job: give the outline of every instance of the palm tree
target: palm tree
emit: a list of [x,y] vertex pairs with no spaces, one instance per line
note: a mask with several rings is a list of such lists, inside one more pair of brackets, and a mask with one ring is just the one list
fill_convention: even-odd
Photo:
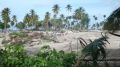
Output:
[[99,19],[94,15],[93,17],[95,21]]
[[76,20],[77,19],[79,20],[82,19],[82,16],[84,12],[84,10],[81,6],[80,8],[76,9],[74,15]]
[[16,15],[13,15],[12,17],[11,26],[15,26],[13,25],[17,22],[17,18]]
[[92,30],[95,30],[96,26],[94,23],[92,26]]
[[53,17],[53,21],[52,23],[54,26],[56,30],[57,25],[56,27],[57,23],[57,19],[56,19],[59,12],[60,8],[58,4],[56,4],[52,7],[54,8],[52,10],[54,14]]
[[65,22],[64,24],[65,17],[62,13],[60,16],[62,26],[64,27],[64,26]]
[[69,27],[67,28],[69,28],[71,24],[70,20],[71,22],[71,16],[69,15],[70,11],[71,13],[72,7],[69,3],[66,7],[66,8],[68,12],[68,20],[67,18],[68,22],[67,22]]
[[1,17],[2,15],[2,20],[4,24],[4,29],[6,33],[8,22],[10,22],[10,15],[9,17],[10,13],[10,9],[9,8],[5,8],[2,10],[2,14]]
[[61,14],[60,17],[62,19],[66,18],[65,17],[64,14]]
[[64,25],[65,29],[68,28],[68,23],[69,25],[68,21],[69,22],[67,17],[65,17],[64,21]]
[[85,14],[84,12],[83,17],[81,21],[82,27],[82,29],[84,29],[88,30],[89,26],[89,22],[90,20],[88,14]]
[[68,16],[70,11],[71,13],[72,7],[69,3],[66,7],[66,8],[68,12]]
[[75,20],[79,22],[80,26],[79,25],[80,29],[81,30],[85,28],[81,28],[83,27],[84,27],[84,26],[86,22],[84,22],[84,21],[86,17],[87,21],[89,20],[88,16],[85,12],[85,10],[81,7],[77,9],[76,9],[74,14],[73,17]]
[[39,30],[39,29],[42,25],[42,21],[40,21],[38,20],[35,26],[35,30]]
[[107,15],[103,15],[105,21],[106,16]]
[[30,17],[31,17],[30,21],[32,25],[34,24],[35,20],[36,17],[35,12],[32,8],[30,11]]
[[100,25],[99,23],[96,23],[96,28],[99,29]]
[[93,17],[95,21],[96,23],[98,19],[95,15],[94,15]]
[[46,12],[44,21],[45,21],[46,30],[47,30],[49,26],[48,25],[49,21],[50,23],[50,13],[48,12]]
[[104,25],[106,17],[106,15],[103,15],[104,20],[102,24],[102,27]]
[[33,25],[35,26],[35,30],[38,30],[39,28],[39,17],[40,16],[36,15],[35,14],[34,21]]
[[[80,9],[76,9],[73,16],[76,21],[80,24],[81,16],[81,10]],[[77,27],[80,27],[80,25],[78,26],[77,24]]]
[[25,28],[25,23],[21,22],[20,22],[16,24],[16,27],[21,30]]
[[59,13],[60,8],[58,4],[56,4],[54,5],[52,10],[54,14],[54,18],[56,18],[58,13]]
[[23,20],[23,21],[26,25],[26,27],[32,26],[31,25],[30,20],[31,18],[29,14],[26,14]]
[[38,31],[38,23],[39,17],[33,9],[31,9],[30,12],[30,22],[31,26],[34,26],[36,31],[37,29]]
[[101,31],[103,27],[103,26],[105,23],[106,19],[106,15],[103,15],[103,19],[105,20],[99,23],[100,29]]

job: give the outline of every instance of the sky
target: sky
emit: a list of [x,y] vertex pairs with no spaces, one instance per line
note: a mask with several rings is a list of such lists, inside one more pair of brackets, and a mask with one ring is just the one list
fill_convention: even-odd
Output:
[[72,6],[72,10],[71,14],[72,13],[74,12],[76,8],[83,7],[85,9],[86,13],[88,13],[91,20],[91,23],[95,23],[93,19],[93,15],[96,15],[98,18],[98,22],[103,20],[103,15],[105,15],[109,16],[112,12],[113,11],[117,8],[120,7],[120,0],[0,0],[0,13],[2,10],[3,9],[7,7],[10,8],[11,12],[11,15],[17,15],[18,20],[21,21],[24,17],[27,12],[28,14],[31,9],[34,9],[39,16],[40,19],[43,19],[46,12],[49,11],[51,13],[53,13],[52,10],[53,5],[58,4],[60,7],[60,14],[64,14],[66,15],[68,14],[65,8],[67,4],[71,4]]

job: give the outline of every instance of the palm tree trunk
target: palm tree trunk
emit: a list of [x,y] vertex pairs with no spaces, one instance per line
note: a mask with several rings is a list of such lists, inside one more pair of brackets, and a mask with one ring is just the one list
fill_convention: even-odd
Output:
[[4,23],[4,31],[6,34],[7,28],[7,23]]
[[46,32],[48,29],[48,22],[46,22]]
[[120,35],[118,34],[112,33],[114,32],[108,32],[111,34],[115,36],[116,36],[120,37]]

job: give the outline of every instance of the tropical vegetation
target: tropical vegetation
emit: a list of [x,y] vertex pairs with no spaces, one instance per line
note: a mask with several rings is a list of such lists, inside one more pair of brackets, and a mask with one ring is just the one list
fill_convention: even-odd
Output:
[[65,7],[67,12],[68,12],[68,14],[66,17],[64,14],[60,14],[60,6],[57,4],[56,4],[52,7],[53,15],[49,12],[46,12],[45,15],[44,19],[39,20],[41,19],[40,18],[38,14],[32,9],[24,16],[23,20],[18,21],[17,18],[17,16],[15,15],[11,16],[12,10],[11,12],[9,8],[4,8],[1,13],[1,17],[2,19],[0,23],[1,27],[0,26],[1,30],[5,30],[6,32],[7,28],[14,29],[12,28],[17,28],[17,30],[42,30],[40,29],[45,30],[56,30],[67,29],[82,30],[82,31],[84,30],[88,30],[89,26],[89,20],[90,22],[89,16],[83,7],[81,7],[75,10],[73,14],[71,13],[72,9],[72,6],[69,4]]
[[[106,36],[101,35],[103,36],[99,38],[94,40],[93,42],[91,39],[89,45],[84,39],[80,38],[79,37],[79,41],[82,47],[81,55],[79,55],[75,52],[72,52],[72,51],[69,53],[62,51],[58,51],[54,49],[52,49],[48,46],[45,46],[40,49],[39,53],[38,53],[35,55],[29,55],[24,49],[24,48],[23,44],[13,44],[5,45],[5,47],[4,49],[0,49],[0,67],[99,67],[98,60],[102,58],[102,60],[106,59],[106,53],[105,46],[106,42],[110,43],[107,40],[108,37],[105,35]],[[16,29],[22,31],[25,30],[33,30],[37,31],[41,30],[48,31],[59,31],[65,29],[71,30],[88,31],[90,27],[90,20],[89,16],[83,7],[80,7],[76,9],[73,13],[73,14],[71,13],[72,9],[72,6],[69,4],[65,7],[68,13],[68,14],[66,17],[64,14],[60,14],[60,6],[57,4],[56,4],[52,7],[53,15],[49,12],[46,12],[43,20],[40,20],[40,18],[38,14],[32,9],[25,15],[23,20],[19,21],[17,20],[17,16],[15,15],[11,16],[11,12],[9,8],[4,8],[1,12],[0,18],[1,16],[0,25],[0,29],[5,32],[7,32],[8,29],[12,27],[12,29],[14,28],[18,28]],[[98,18],[99,17],[93,16],[93,17],[96,23],[91,26],[91,29],[96,30],[108,30],[109,33],[115,35],[120,36],[120,35],[114,33],[120,29],[120,8],[119,8],[116,10],[106,19],[106,15],[103,15],[104,21],[100,22],[101,23],[97,22]],[[21,37],[25,37],[24,32],[20,32],[22,33],[16,33],[10,35],[15,35]],[[85,60],[88,57],[92,60],[91,65],[89,62],[88,64],[83,61],[84,58]]]

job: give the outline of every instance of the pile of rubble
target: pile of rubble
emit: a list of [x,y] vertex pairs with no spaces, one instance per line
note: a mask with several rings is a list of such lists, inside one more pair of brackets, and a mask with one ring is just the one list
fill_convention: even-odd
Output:
[[[52,32],[48,32],[50,33],[46,32],[34,31],[35,32],[30,31],[32,32],[24,32],[24,35],[26,36],[23,37],[13,34],[10,33],[7,35],[6,36],[2,41],[2,44],[24,44],[24,46],[31,46],[38,45],[42,44],[43,41],[48,41],[52,42],[50,41],[55,42],[59,42],[57,39],[57,35]],[[21,33],[23,32],[18,32]]]

